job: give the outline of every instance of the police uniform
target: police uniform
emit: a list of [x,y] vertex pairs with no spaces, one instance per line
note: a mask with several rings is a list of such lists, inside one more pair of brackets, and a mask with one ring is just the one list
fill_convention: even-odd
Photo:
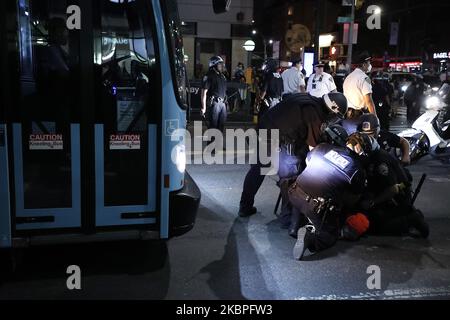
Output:
[[297,93],[300,93],[300,87],[305,87],[306,86],[304,74],[294,66],[294,67],[291,68],[283,72],[282,76],[284,88],[283,94],[283,98],[286,96]]
[[385,130],[381,130],[378,138],[378,142],[381,148],[387,152],[393,155],[393,151],[398,148],[401,148],[401,138],[397,135]]
[[[292,152],[298,159],[299,166],[298,171],[302,170],[301,164],[305,162],[308,146],[315,147],[320,143],[321,135],[328,116],[322,99],[315,98],[307,94],[295,94],[290,98],[280,103],[266,112],[266,114],[261,118],[258,128],[267,130],[278,129],[282,145],[290,145]],[[242,211],[250,210],[253,206],[255,196],[264,180],[265,176],[261,174],[262,164],[258,161],[258,163],[252,165],[245,179],[240,203],[240,207]],[[267,143],[267,150],[270,150],[270,140],[260,143]]]
[[368,191],[372,194],[376,196],[382,193],[388,188],[401,184],[404,186],[404,189],[391,200],[387,201],[372,208],[367,212],[371,225],[369,231],[372,233],[380,233],[388,235],[398,235],[407,232],[410,225],[409,219],[415,212],[412,206],[411,191],[411,181],[406,171],[401,166],[399,162],[384,150],[380,150],[374,152],[369,159],[370,163],[367,168],[368,180]]
[[209,129],[220,129],[223,133],[225,123],[227,119],[226,99],[227,81],[223,74],[211,68],[203,80],[202,89],[208,90],[207,95],[207,101],[209,104]]
[[[314,227],[315,232],[306,233],[305,246],[312,252],[321,251],[334,245],[339,237],[341,214],[347,206],[352,206],[356,196],[360,196],[366,185],[366,176],[363,165],[359,160],[359,156],[346,147],[340,147],[327,144],[321,144],[308,154],[307,166],[289,192],[289,197],[293,206],[307,217]],[[351,195],[353,200],[349,201]]]
[[267,102],[267,108],[271,108],[278,104],[281,100],[283,91],[283,80],[279,72],[266,72],[263,79],[261,90],[262,92],[266,92],[264,100],[268,101]]
[[380,79],[375,79],[373,86],[373,100],[375,104],[377,112],[377,115],[380,121],[381,128],[385,130],[389,130],[389,125],[390,105],[388,104],[387,97],[389,93],[387,86],[382,83]]
[[337,88],[333,78],[330,74],[323,72],[323,74],[321,75],[312,74],[308,81],[307,92],[311,95],[320,98],[329,93],[337,90]]
[[344,94],[347,99],[349,104],[349,108],[357,110],[362,110],[366,108],[364,100],[364,97],[369,94],[372,94],[373,90],[371,81],[369,77],[364,71],[357,67],[345,80],[343,86]]

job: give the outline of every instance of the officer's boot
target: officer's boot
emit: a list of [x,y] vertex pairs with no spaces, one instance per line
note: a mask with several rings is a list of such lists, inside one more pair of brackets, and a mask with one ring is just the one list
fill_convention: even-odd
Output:
[[418,232],[419,236],[425,239],[428,238],[429,234],[429,227],[425,220],[423,213],[421,211],[414,208],[411,213],[408,217],[409,231],[410,235],[414,236],[418,236],[417,235]]
[[240,207],[239,213],[238,213],[240,217],[245,218],[245,217],[249,217],[257,213],[257,209],[256,207],[246,208]]
[[315,227],[311,225],[307,225],[299,229],[297,236],[297,241],[293,249],[293,255],[294,259],[300,261],[304,257],[306,252],[309,251],[309,255],[315,254],[315,231],[316,233]]
[[291,219],[291,223],[288,230],[289,236],[290,236],[295,239],[297,239],[299,229],[307,225],[308,221],[304,214],[295,208],[293,208],[292,211]]

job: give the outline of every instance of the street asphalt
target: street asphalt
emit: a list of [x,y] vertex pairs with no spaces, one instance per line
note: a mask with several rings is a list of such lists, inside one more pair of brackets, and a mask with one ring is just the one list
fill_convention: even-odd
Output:
[[[25,250],[16,273],[0,285],[0,299],[185,299],[189,300],[210,299],[450,299],[450,166],[427,157],[410,168],[416,183],[424,172],[429,175],[416,204],[424,213],[431,229],[430,239],[423,240],[406,237],[366,237],[355,243],[341,241],[334,247],[301,262],[293,260],[292,253],[294,242],[281,227],[273,213],[278,193],[275,178],[267,177],[255,200],[260,213],[248,219],[237,218],[237,214],[242,185],[248,166],[240,165],[189,166],[188,170],[201,188],[202,200],[195,228],[189,234],[167,241],[127,242],[32,248]],[[79,265],[82,271],[82,291],[69,291],[66,286],[68,265]],[[381,289],[369,289],[367,283],[370,276],[367,269],[371,266],[380,267]]]

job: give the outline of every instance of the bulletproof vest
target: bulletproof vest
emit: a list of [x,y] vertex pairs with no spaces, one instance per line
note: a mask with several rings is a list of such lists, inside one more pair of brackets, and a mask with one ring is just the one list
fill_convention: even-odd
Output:
[[355,177],[362,169],[360,162],[355,157],[348,148],[338,147],[327,144],[321,144],[312,151],[308,156],[309,160],[306,168],[300,176],[298,180],[298,184],[305,192],[314,197],[332,197],[336,199],[342,198],[343,193],[348,191],[353,182]]

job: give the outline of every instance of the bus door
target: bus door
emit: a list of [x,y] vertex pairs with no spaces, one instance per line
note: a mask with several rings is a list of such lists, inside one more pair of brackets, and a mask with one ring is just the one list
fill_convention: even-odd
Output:
[[16,47],[19,64],[17,73],[12,67],[9,72],[13,89],[11,102],[12,126],[12,156],[14,190],[13,194],[15,230],[67,228],[81,228],[80,115],[80,70],[79,66],[80,38],[79,33],[69,33],[66,27],[66,15],[67,1],[17,0],[15,6],[9,6],[8,18],[15,23],[16,31],[10,33],[16,37]]
[[[18,85],[13,99],[11,135],[14,191],[13,196],[13,213],[16,230],[65,229],[79,229],[94,233],[96,228],[129,225],[149,225],[157,223],[156,183],[157,165],[157,123],[160,110],[160,83],[153,39],[153,15],[147,1],[18,0],[16,9],[19,70],[16,81]],[[82,21],[81,29],[68,30],[68,6],[81,5]]]
[[161,91],[154,38],[154,26],[149,1],[132,1],[123,3],[102,0],[93,2],[94,10],[95,102],[95,136],[96,226],[100,227],[118,225],[152,224],[156,222],[157,145],[157,124],[160,117]]

